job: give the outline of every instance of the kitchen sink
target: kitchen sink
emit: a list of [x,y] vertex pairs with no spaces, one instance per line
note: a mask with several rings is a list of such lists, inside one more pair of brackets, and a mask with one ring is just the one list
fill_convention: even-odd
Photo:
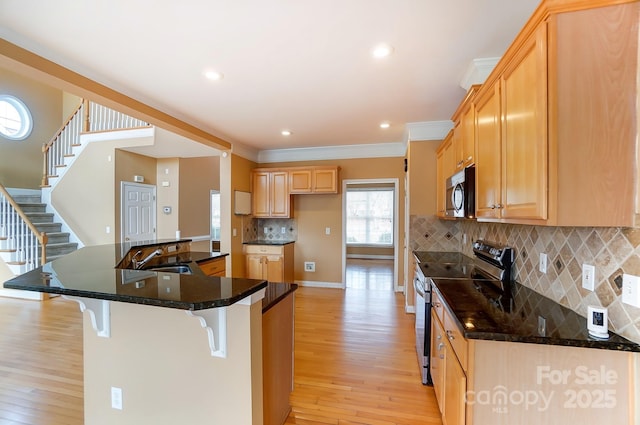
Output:
[[165,265],[163,266],[153,266],[148,268],[144,268],[144,270],[159,272],[173,273],[184,274],[192,274],[191,268],[187,265]]

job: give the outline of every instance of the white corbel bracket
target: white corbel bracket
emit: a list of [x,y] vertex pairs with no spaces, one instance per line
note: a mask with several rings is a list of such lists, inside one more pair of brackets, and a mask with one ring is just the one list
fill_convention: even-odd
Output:
[[186,314],[199,320],[200,326],[207,331],[211,356],[215,357],[226,358],[226,350],[227,346],[226,335],[226,330],[227,307],[219,307],[205,310],[191,311],[187,310]]
[[63,298],[69,300],[77,302],[79,304],[81,312],[88,311],[90,316],[92,327],[99,337],[110,338],[110,302],[107,300],[62,295]]
[[[228,307],[218,307],[210,309],[193,311],[184,311],[188,316],[198,319],[200,324],[207,332],[210,350],[212,357],[226,358],[227,354],[227,311]],[[264,288],[236,302],[241,305],[251,305],[263,299],[266,293]]]

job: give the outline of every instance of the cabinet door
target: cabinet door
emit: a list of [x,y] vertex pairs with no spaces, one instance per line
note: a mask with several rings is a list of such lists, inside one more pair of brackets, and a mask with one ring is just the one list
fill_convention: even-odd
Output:
[[440,412],[442,413],[444,409],[444,387],[445,383],[444,378],[444,366],[445,354],[444,333],[436,315],[432,311],[431,324],[431,337],[430,370],[435,394]]
[[271,282],[284,282],[284,261],[283,256],[270,255],[265,257],[266,275],[265,279]]
[[313,192],[318,193],[338,193],[337,180],[337,168],[332,168],[330,169],[318,169],[314,170],[313,175]]
[[256,217],[270,217],[270,173],[266,172],[254,172],[252,175],[252,187],[253,191],[252,196],[252,203],[253,215]]
[[475,109],[473,104],[469,104],[468,109],[462,114],[460,125],[462,141],[462,152],[461,159],[463,162],[463,168],[468,166],[474,163],[476,138],[475,137]]
[[436,215],[439,217],[445,217],[445,169],[445,153],[444,149],[439,149],[437,152],[437,156],[436,169],[437,173],[436,178]]
[[464,168],[463,151],[463,132],[462,125],[459,120],[455,125],[453,132],[452,147],[453,162],[454,172],[462,170]]
[[502,106],[502,199],[504,207],[502,214],[503,218],[547,219],[548,154],[547,135],[547,70],[546,25],[542,24],[523,47],[502,76]]
[[443,415],[443,425],[461,425],[465,423],[465,406],[466,378],[465,374],[457,360],[455,354],[449,345],[445,343],[445,371],[444,375],[445,387],[445,403]]
[[289,175],[290,193],[310,193],[312,190],[312,173],[311,169],[305,169],[303,170],[293,170],[289,171]]
[[246,277],[249,279],[264,279],[263,272],[263,256],[259,255],[252,255],[248,254],[250,255],[246,255]]
[[476,217],[499,218],[501,201],[501,154],[499,85],[495,85],[492,89],[480,96],[477,101],[476,112],[477,154],[476,161]]
[[270,183],[271,187],[270,191],[271,195],[271,200],[270,217],[289,217],[290,213],[290,198],[288,182],[288,172],[284,171],[277,172],[270,172],[271,176]]

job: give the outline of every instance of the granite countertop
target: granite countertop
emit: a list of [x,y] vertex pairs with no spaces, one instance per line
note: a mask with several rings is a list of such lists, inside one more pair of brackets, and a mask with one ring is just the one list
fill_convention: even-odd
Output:
[[[587,330],[586,318],[518,283],[512,283],[512,299],[499,299],[500,294],[487,284],[482,285],[470,279],[435,279],[432,289],[440,295],[447,309],[456,320],[460,330],[466,339],[475,339],[544,344],[625,351],[640,352],[640,345],[626,339],[610,331],[610,339],[602,340],[590,337]],[[541,334],[538,329],[538,316],[546,318],[546,331]]]
[[190,268],[193,274],[183,274],[115,268],[132,246],[141,247],[158,246],[167,243],[191,242],[188,239],[179,241],[160,241],[145,245],[117,244],[85,247],[8,281],[3,284],[7,288],[149,305],[188,310],[199,310],[231,305],[267,286],[267,281],[241,278],[213,277],[205,275],[196,263],[225,256],[228,254],[205,252],[188,252],[155,258],[146,264],[150,266],[159,266],[171,264],[187,264]]
[[265,296],[262,300],[262,314],[266,313],[267,311],[289,295],[290,294],[297,290],[298,286],[297,284],[269,282],[265,292]]
[[281,246],[289,244],[295,243],[295,241],[285,240],[267,240],[255,239],[257,240],[245,241],[242,243],[245,245],[266,245]]

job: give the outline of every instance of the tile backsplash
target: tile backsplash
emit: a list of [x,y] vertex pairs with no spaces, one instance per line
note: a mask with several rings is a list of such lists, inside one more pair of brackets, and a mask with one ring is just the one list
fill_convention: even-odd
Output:
[[[515,279],[520,283],[553,300],[585,317],[589,305],[607,307],[609,316],[609,329],[635,342],[640,343],[640,309],[623,303],[621,299],[622,273],[640,276],[640,228],[551,227],[487,223],[472,221],[453,221],[441,220],[434,216],[411,216],[410,230],[411,234],[410,245],[413,250],[436,251],[458,251],[473,257],[471,243],[477,239],[484,239],[515,247],[516,257],[514,268]],[[596,267],[595,292],[582,289],[582,266],[586,263]],[[538,269],[540,253],[548,254],[547,274],[542,274]]]
[[[297,238],[297,227],[295,219],[281,218],[243,218],[243,241],[262,240],[274,240],[295,241]],[[283,227],[286,230],[282,232]]]

